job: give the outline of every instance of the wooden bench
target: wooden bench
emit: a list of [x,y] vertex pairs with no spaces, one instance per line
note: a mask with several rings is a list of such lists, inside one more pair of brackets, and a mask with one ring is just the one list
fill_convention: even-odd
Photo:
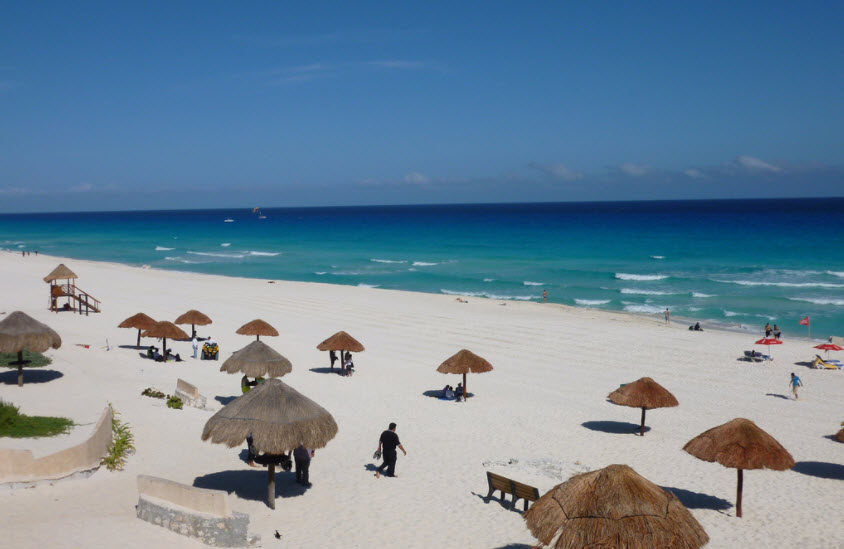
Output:
[[[487,471],[487,477],[489,489],[486,499],[490,500],[496,490],[501,492],[501,500],[505,507],[516,510],[516,502],[520,499],[524,499],[524,510],[528,510],[529,502],[538,500],[540,496],[537,488],[533,487]],[[513,495],[512,501],[508,504],[506,497],[508,493]]]

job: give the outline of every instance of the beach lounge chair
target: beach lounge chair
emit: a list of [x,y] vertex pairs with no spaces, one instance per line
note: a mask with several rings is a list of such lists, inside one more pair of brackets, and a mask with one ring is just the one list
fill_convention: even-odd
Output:
[[834,370],[841,369],[842,367],[841,363],[837,361],[824,360],[823,358],[816,354],[816,357],[812,364],[814,368],[821,369],[827,369]]
[[744,351],[744,356],[746,360],[754,362],[761,362],[766,360],[770,360],[770,357],[767,355],[752,351]]

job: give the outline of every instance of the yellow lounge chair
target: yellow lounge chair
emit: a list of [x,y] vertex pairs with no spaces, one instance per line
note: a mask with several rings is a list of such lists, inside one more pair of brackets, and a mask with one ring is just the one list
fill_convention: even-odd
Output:
[[829,369],[836,370],[842,368],[838,363],[830,362],[824,360],[820,356],[816,355],[816,357],[812,364],[814,368],[821,369]]

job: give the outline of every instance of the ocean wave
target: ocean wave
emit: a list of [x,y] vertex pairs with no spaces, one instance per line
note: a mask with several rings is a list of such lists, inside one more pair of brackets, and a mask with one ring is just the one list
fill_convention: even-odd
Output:
[[228,254],[222,253],[200,252],[187,251],[186,253],[188,254],[201,256],[216,257],[232,259],[240,259],[245,258],[245,255],[241,254],[232,253]]
[[826,298],[794,298],[790,297],[787,299],[794,301],[807,302],[820,305],[829,305],[844,306],[844,299]]
[[364,288],[377,288],[381,285],[374,284],[370,284],[360,283],[356,286]]
[[184,258],[178,257],[172,257],[168,256],[163,259],[167,260],[185,264],[200,264],[203,262],[195,261],[191,261]]
[[414,266],[433,266],[438,265],[441,263],[435,262],[429,262],[415,261],[411,264]]
[[265,256],[272,257],[280,255],[280,252],[267,252],[253,251],[249,251],[248,254],[252,256]]
[[[363,272],[350,270],[351,271],[332,271],[330,274],[338,276],[358,276],[364,274]],[[373,274],[371,273],[365,273],[368,274]]]
[[620,291],[621,294],[627,294],[650,295],[676,295],[676,293],[672,292],[653,290],[642,290],[638,289],[622,288]]
[[726,280],[710,279],[714,282],[747,286],[770,286],[779,287],[816,288],[844,288],[844,284],[827,283],[817,282],[794,283],[788,282],[772,282],[762,281],[740,280]]
[[624,308],[625,311],[636,313],[658,314],[663,312],[663,308],[651,305],[642,305],[635,304],[631,305],[626,305]]
[[826,271],[825,274],[841,278],[844,278],[844,272],[838,271]]
[[503,300],[511,300],[528,301],[536,298],[537,297],[532,295],[522,296],[518,296],[494,294],[487,292],[453,291],[455,290],[441,289],[440,292],[447,295],[454,295],[474,297]]
[[717,297],[714,295],[710,294],[706,294],[698,292],[692,292],[692,297],[697,298],[704,298]]
[[327,274],[327,272],[323,271],[317,271],[319,272],[314,272],[315,275],[321,276]]
[[491,278],[484,278],[483,281],[486,282],[492,282],[496,280],[492,278]]
[[228,247],[232,244],[230,243],[221,243],[220,246],[223,247]]
[[692,312],[697,312],[701,310],[701,308],[699,307],[688,307],[688,310]]
[[724,316],[727,317],[732,317],[740,315],[741,313],[731,311],[727,310],[723,310]]
[[525,286],[543,286],[546,284],[544,283],[527,281],[524,281],[523,284]]
[[621,273],[615,273],[615,278],[621,280],[647,281],[651,281],[662,280],[668,278],[668,275],[658,274],[652,274],[644,275]]
[[373,262],[391,264],[400,264],[407,263],[407,261],[405,260],[397,260],[375,259],[370,259],[371,262]]
[[665,256],[659,255],[651,255],[650,257],[651,259],[655,259],[659,260],[661,259],[665,259]]
[[171,251],[175,249],[171,247],[169,247],[155,246],[155,251]]
[[602,305],[605,304],[610,303],[611,300],[601,300],[579,299],[573,299],[577,305],[586,306]]

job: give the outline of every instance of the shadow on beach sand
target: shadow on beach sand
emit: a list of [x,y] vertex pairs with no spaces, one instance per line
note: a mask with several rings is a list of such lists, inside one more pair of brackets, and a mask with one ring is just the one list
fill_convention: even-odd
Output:
[[780,394],[771,393],[767,393],[766,396],[770,396],[773,397],[787,400],[791,400],[791,398],[786,395]]
[[707,494],[700,493],[684,489],[666,486],[661,486],[662,489],[673,493],[680,501],[684,506],[690,509],[708,509],[718,511],[724,511],[733,507],[732,503],[724,499]]
[[801,461],[796,463],[792,470],[797,472],[803,474],[820,478],[839,480],[844,480],[844,465],[826,462],[806,461]]
[[340,371],[339,367],[335,367],[333,371],[330,367],[316,367],[308,370],[311,372],[322,374],[334,374],[339,375]]
[[[582,423],[582,426],[593,431],[598,431],[611,434],[639,434],[641,428],[640,424],[636,424],[627,422],[611,421],[589,421]],[[650,431],[650,427],[646,425],[645,428],[645,432]]]
[[226,397],[220,396],[214,396],[215,400],[222,404],[223,406],[227,405],[237,398],[237,396],[230,396]]
[[[23,381],[24,385],[32,383],[46,383],[65,376],[62,372],[51,370],[43,370],[29,369],[25,367],[23,373]],[[0,373],[0,384],[11,385],[17,385],[17,368],[6,372]]]
[[[441,398],[443,393],[442,389],[436,389],[432,390],[428,390],[423,392],[423,396],[435,398],[440,399],[446,401],[450,401],[448,399]],[[471,398],[475,396],[474,393],[469,392],[467,398]],[[450,399],[451,402],[456,400],[454,399]]]
[[[194,478],[193,487],[221,490],[234,494],[238,497],[246,500],[265,501],[267,494],[267,471],[265,467],[246,470],[231,470],[212,473]],[[295,473],[276,470],[275,496],[283,498],[294,497],[303,495],[307,489],[296,482]]]

